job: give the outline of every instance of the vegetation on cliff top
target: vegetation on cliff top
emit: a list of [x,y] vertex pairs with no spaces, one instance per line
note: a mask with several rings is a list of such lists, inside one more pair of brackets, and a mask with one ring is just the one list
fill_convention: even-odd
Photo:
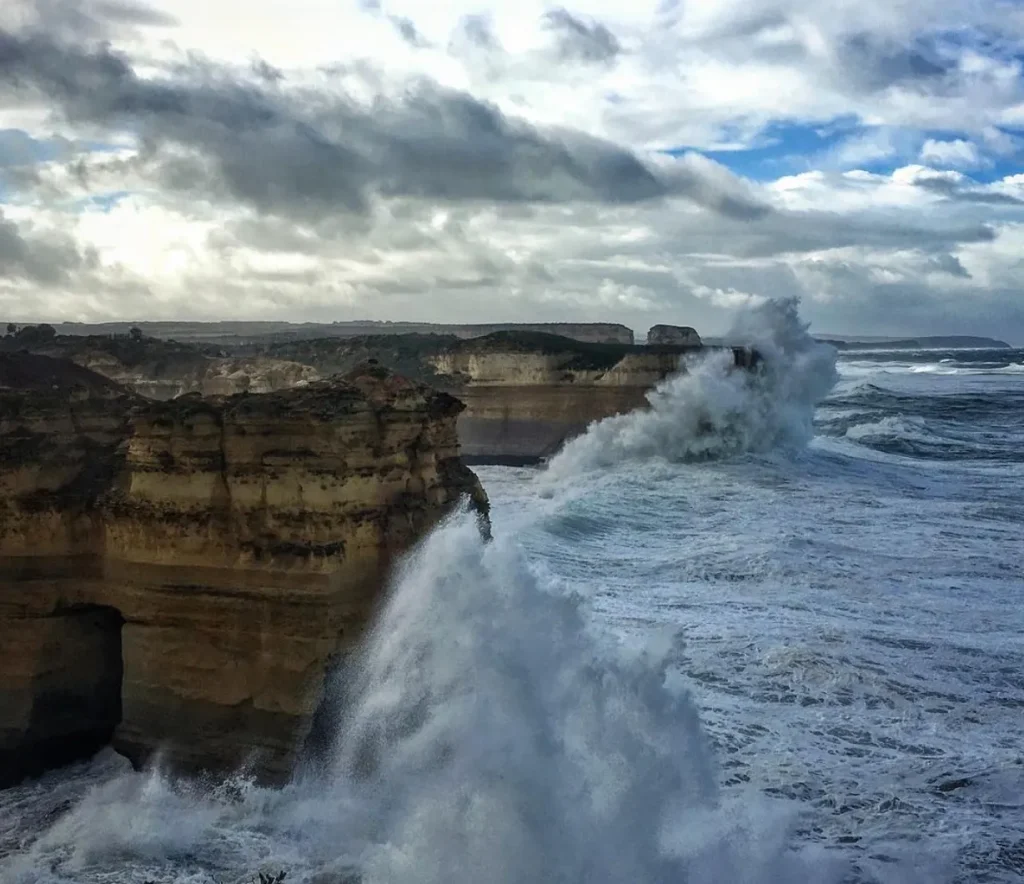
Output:
[[46,392],[54,391],[69,392],[74,390],[85,391],[93,395],[134,397],[132,393],[116,383],[101,375],[70,361],[26,352],[0,352],[0,388]]

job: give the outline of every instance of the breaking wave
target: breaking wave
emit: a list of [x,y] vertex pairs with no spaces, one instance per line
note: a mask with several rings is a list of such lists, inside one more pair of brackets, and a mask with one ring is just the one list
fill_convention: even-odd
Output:
[[683,370],[662,382],[647,396],[651,407],[593,423],[587,433],[569,442],[549,463],[545,478],[548,483],[560,483],[575,474],[611,466],[622,461],[660,458],[671,461],[686,461],[718,458],[742,452],[805,444],[813,434],[814,406],[826,397],[838,379],[835,348],[815,341],[799,318],[797,299],[770,301],[743,314],[728,337],[733,341],[755,347],[762,360],[754,371],[736,370],[730,350],[699,356],[684,363]]
[[161,775],[122,773],[92,791],[24,854],[0,867],[11,884],[106,880],[113,865],[124,880],[213,884],[229,870],[287,867],[289,881],[307,884],[359,880],[368,884],[519,884],[526,881],[669,884],[727,884],[839,880],[834,862],[812,847],[798,853],[789,846],[790,813],[781,804],[751,795],[722,798],[714,759],[677,665],[680,647],[671,634],[644,650],[630,652],[592,634],[576,599],[529,568],[513,538],[483,542],[475,519],[462,512],[432,534],[407,560],[361,660],[337,678],[344,699],[335,748],[324,763],[281,790],[262,789],[241,778],[211,788]]

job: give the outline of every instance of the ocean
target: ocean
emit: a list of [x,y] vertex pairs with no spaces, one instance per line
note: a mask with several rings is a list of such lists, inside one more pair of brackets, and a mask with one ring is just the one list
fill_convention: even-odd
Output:
[[287,884],[528,884],[716,884],[1012,882],[1024,876],[1024,351],[835,352],[810,340],[790,303],[754,310],[734,332],[765,353],[765,371],[754,377],[708,357],[652,393],[652,409],[601,422],[541,469],[478,468],[492,502],[493,540],[486,542],[469,514],[454,515],[407,557],[362,659],[335,676],[330,699],[337,709],[334,749],[309,762],[284,789],[259,788],[244,772],[223,781],[178,780],[159,769],[137,773],[112,752],[0,793],[0,880],[7,884],[230,884],[285,870]]

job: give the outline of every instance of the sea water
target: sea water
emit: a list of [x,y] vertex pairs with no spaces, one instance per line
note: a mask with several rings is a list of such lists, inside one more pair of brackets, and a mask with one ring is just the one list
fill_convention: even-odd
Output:
[[492,502],[493,541],[484,541],[472,516],[457,513],[420,545],[394,576],[388,602],[360,660],[334,676],[328,699],[335,711],[334,746],[308,762],[284,789],[261,789],[243,772],[223,780],[182,780],[155,769],[137,773],[112,752],[0,793],[0,880],[7,884],[128,883],[231,884],[283,869],[296,884],[535,882],[672,884],[799,882],[1010,882],[1024,875],[1024,539],[1024,351],[836,353],[808,338],[790,301],[755,310],[734,331],[766,356],[761,373],[736,372],[716,355],[696,362],[651,394],[651,409],[596,424],[541,470],[478,469]]

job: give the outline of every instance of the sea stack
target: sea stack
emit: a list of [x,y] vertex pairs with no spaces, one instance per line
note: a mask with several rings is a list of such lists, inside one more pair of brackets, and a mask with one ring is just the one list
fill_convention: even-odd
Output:
[[0,784],[112,745],[140,764],[158,750],[176,769],[226,771],[246,764],[264,780],[285,778],[307,738],[330,666],[355,646],[381,596],[390,565],[466,496],[483,512],[487,501],[475,475],[460,462],[456,429],[461,402],[375,365],[362,365],[347,375],[280,392],[206,399],[193,395],[165,402],[151,402],[73,363],[26,354],[0,354],[0,712]]
[[690,347],[702,347],[702,341],[695,328],[662,324],[658,324],[651,327],[648,332],[647,339],[648,345],[664,345]]

